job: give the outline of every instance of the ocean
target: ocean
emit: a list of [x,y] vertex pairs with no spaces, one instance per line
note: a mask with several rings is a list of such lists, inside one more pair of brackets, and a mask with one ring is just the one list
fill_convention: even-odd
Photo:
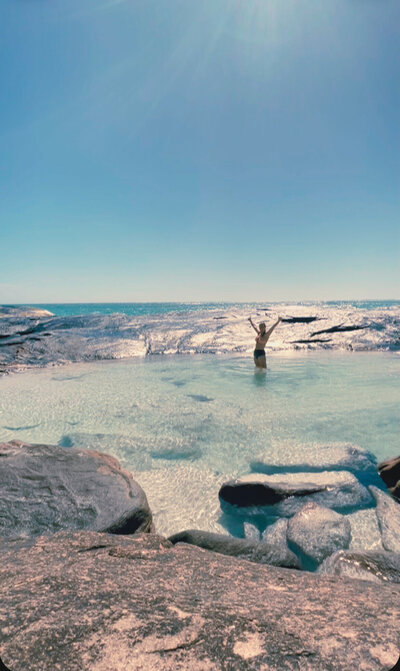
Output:
[[[202,302],[188,303],[172,302],[92,303],[61,303],[29,304],[36,307],[50,311],[56,316],[68,316],[90,314],[100,314],[107,315],[115,313],[119,313],[131,316],[162,315],[171,312],[193,312],[216,309],[237,309],[242,308],[257,309],[265,305],[271,309],[282,305],[282,302],[272,302],[249,303],[213,302]],[[301,306],[325,305],[329,307],[351,307],[361,310],[371,310],[382,309],[400,306],[400,300],[363,300],[361,301],[343,301],[299,302],[294,304]]]

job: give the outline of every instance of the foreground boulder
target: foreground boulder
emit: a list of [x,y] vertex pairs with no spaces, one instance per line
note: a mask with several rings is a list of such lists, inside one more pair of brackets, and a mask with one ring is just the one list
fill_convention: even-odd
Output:
[[6,444],[0,444],[0,536],[15,537],[52,533],[61,529],[77,529],[88,528],[97,530],[106,528],[115,533],[131,533],[149,530],[152,524],[152,518],[145,493],[128,472],[122,469],[116,459],[107,455],[87,450],[70,449],[46,445],[31,445],[16,441]]
[[394,498],[400,501],[400,456],[396,457],[380,463],[378,466],[379,474],[382,479],[388,488]]
[[175,546],[152,534],[141,534],[129,538],[89,532],[61,532],[52,537],[40,537],[30,549],[20,542],[0,543],[0,575],[2,598],[0,603],[1,655],[5,665],[13,671],[296,671],[347,671],[355,669],[381,671],[393,668],[399,654],[398,623],[400,591],[396,585],[365,583],[348,579],[256,565],[246,561],[206,551],[183,543]]
[[321,565],[318,570],[319,573],[326,574],[344,576],[377,582],[389,582],[400,583],[400,555],[395,553],[382,551],[356,552],[358,551],[338,551],[326,559]]
[[249,474],[223,484],[219,492],[219,496],[222,510],[229,514],[237,512],[244,515],[264,513],[268,516],[290,516],[298,512],[305,502],[312,501],[336,510],[346,510],[367,505],[371,502],[371,497],[367,490],[357,479],[353,474],[346,471],[325,471],[312,473],[284,473],[275,475],[257,474]]
[[282,567],[295,568],[301,568],[300,562],[294,553],[289,550],[288,546],[274,545],[266,541],[258,542],[236,538],[230,536],[197,530],[187,530],[170,536],[168,540],[174,544],[179,543],[186,543],[219,553],[244,559],[261,564],[265,564]]
[[293,517],[288,521],[287,539],[306,556],[318,563],[337,550],[348,548],[351,540],[351,529],[349,520],[344,516],[329,509],[314,503],[308,503]]
[[400,553],[400,504],[395,501],[391,497],[381,490],[371,485],[370,490],[376,501],[376,513],[381,534],[382,542],[384,548],[389,551]]

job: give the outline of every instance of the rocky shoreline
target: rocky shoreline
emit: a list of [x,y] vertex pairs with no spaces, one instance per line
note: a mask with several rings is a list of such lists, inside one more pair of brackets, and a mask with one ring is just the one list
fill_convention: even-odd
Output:
[[[91,450],[12,442],[0,445],[0,545],[3,597],[0,609],[1,657],[10,671],[57,670],[120,671],[127,669],[234,669],[305,670],[392,669],[399,656],[400,584],[400,504],[389,494],[377,474],[379,469],[392,482],[397,476],[399,459],[377,466],[373,456],[359,447],[342,445],[326,449],[320,470],[311,452],[308,465],[302,455],[291,455],[291,462],[276,469],[269,455],[260,455],[251,466],[259,471],[223,484],[218,494],[223,514],[243,524],[243,537],[186,529],[167,538],[157,535],[145,492],[113,457]],[[354,514],[375,515],[380,537],[380,550],[350,550],[353,527],[350,521]]]
[[400,306],[368,310],[347,306],[336,307],[316,303],[309,306],[296,305],[282,303],[265,308],[247,306],[184,312],[173,312],[161,315],[129,316],[125,314],[87,314],[58,317],[45,310],[27,306],[0,306],[0,374],[15,372],[23,369],[78,362],[118,359],[166,354],[252,354],[253,340],[247,319],[251,308],[256,319],[270,321],[277,313],[283,317],[281,326],[268,344],[269,352],[321,350],[350,351],[396,351],[400,349],[399,332]]

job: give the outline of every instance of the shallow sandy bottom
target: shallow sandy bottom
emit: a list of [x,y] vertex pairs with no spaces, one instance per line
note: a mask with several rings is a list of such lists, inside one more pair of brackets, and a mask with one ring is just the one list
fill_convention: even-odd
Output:
[[[163,356],[142,360],[71,365],[28,372],[0,379],[0,441],[16,439],[91,448],[113,454],[132,472],[146,490],[159,532],[168,533],[194,527],[225,532],[218,499],[218,489],[224,480],[250,471],[250,463],[260,452],[271,451],[278,457],[302,444],[306,456],[307,446],[343,442],[353,443],[372,451],[380,461],[399,452],[400,358],[396,353],[321,353],[270,355],[267,374],[254,371],[251,359],[231,356]],[[371,522],[368,526],[372,545],[376,540]],[[365,517],[359,523],[365,526],[368,521]]]

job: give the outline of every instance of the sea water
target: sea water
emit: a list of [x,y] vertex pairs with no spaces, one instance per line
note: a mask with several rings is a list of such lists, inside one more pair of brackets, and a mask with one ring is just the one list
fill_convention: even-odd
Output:
[[[281,307],[286,304],[279,302],[267,302],[260,303],[204,302],[150,302],[96,303],[56,303],[36,304],[32,306],[50,311],[56,316],[69,317],[67,316],[98,314],[108,315],[116,313],[132,316],[159,315],[166,315],[172,312],[196,312],[216,309],[221,310],[245,308],[251,310],[256,310],[265,306],[272,309]],[[316,305],[320,307],[325,306],[333,308],[355,308],[359,310],[368,310],[387,309],[400,306],[400,300],[359,300],[357,301],[323,301],[315,302],[307,301],[295,303],[296,306],[312,307]]]
[[159,531],[168,534],[190,527],[218,531],[223,530],[218,498],[219,487],[226,479],[250,472],[250,463],[261,453],[285,454],[301,445],[306,457],[307,447],[343,442],[356,444],[373,452],[379,461],[399,453],[400,395],[400,356],[393,353],[288,352],[269,355],[267,372],[255,370],[251,357],[218,355],[155,356],[117,362],[79,363],[26,372],[0,378],[0,441],[15,439],[97,449],[112,454],[132,473],[145,490]]

